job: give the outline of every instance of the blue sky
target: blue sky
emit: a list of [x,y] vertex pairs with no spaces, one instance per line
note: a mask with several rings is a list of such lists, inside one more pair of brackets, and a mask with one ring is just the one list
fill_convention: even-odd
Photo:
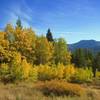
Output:
[[22,21],[24,27],[30,27],[30,26],[35,30],[37,34],[46,34],[47,29],[50,28],[52,32],[54,37],[56,38],[60,37],[64,37],[67,41],[68,43],[72,43],[85,39],[85,40],[94,39],[98,41],[100,40],[100,0],[0,0],[0,28],[4,28],[7,23],[12,23],[14,26],[18,17],[19,16]]

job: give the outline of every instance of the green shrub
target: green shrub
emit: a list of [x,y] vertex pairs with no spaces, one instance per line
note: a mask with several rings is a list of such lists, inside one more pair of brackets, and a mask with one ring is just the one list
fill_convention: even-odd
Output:
[[8,64],[2,63],[4,64],[1,64],[0,69],[0,73],[1,77],[3,75],[5,75],[9,73],[9,69]]
[[36,67],[32,67],[29,73],[29,80],[32,81],[37,81],[38,77],[38,72]]
[[100,71],[97,71],[96,76],[97,77],[99,77],[100,79]]
[[15,77],[15,81],[18,80],[22,80],[23,78],[23,73],[21,65],[17,64],[16,65],[14,64],[10,70],[10,73],[12,77]]
[[0,80],[5,84],[11,82],[15,81],[14,80],[14,76],[11,76],[10,71],[8,64],[4,64],[6,63],[2,64],[1,63],[0,72]]
[[80,68],[81,69],[77,69],[76,73],[71,77],[70,81],[73,82],[78,83],[91,82],[92,80],[93,75],[92,74],[92,70],[87,68],[88,69],[84,69]]

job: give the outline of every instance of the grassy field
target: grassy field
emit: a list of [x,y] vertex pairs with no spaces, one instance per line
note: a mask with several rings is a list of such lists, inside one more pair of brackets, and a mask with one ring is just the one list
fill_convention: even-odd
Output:
[[82,87],[86,89],[86,93],[83,95],[79,97],[75,96],[71,97],[69,96],[57,96],[51,95],[53,96],[48,96],[42,95],[44,94],[35,88],[35,86],[39,83],[23,82],[12,84],[8,84],[4,85],[3,83],[0,83],[0,100],[100,100],[100,80],[97,81],[96,79],[93,83],[89,84],[81,84]]

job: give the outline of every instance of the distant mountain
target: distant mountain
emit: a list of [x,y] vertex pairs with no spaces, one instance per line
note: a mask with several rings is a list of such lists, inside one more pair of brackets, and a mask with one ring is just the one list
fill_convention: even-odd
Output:
[[100,41],[90,40],[82,40],[76,43],[70,44],[67,46],[69,46],[69,50],[74,51],[74,50],[80,48],[93,50],[91,51],[95,52],[99,52],[100,50]]

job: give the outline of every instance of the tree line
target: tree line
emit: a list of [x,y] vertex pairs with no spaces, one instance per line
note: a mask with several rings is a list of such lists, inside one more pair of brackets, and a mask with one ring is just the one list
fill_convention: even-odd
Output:
[[43,65],[48,64],[49,66],[53,65],[57,65],[60,63],[64,65],[67,65],[73,63],[76,67],[81,68],[92,68],[95,77],[96,69],[100,70],[100,53],[98,53],[95,57],[93,54],[90,50],[86,49],[78,49],[71,53],[68,48],[68,46],[65,40],[65,39],[62,38],[54,39],[52,35],[52,33],[49,28],[46,35],[47,36],[42,35],[40,36],[36,35],[32,28],[23,28],[22,24],[20,19],[18,19],[16,23],[16,25],[14,28],[11,24],[7,24],[5,28],[5,30],[0,32],[0,64],[5,63],[9,64],[9,66],[12,65],[13,60],[16,59],[16,62],[19,61],[18,54],[22,55],[21,56],[21,60],[25,60],[29,63],[33,65]]

